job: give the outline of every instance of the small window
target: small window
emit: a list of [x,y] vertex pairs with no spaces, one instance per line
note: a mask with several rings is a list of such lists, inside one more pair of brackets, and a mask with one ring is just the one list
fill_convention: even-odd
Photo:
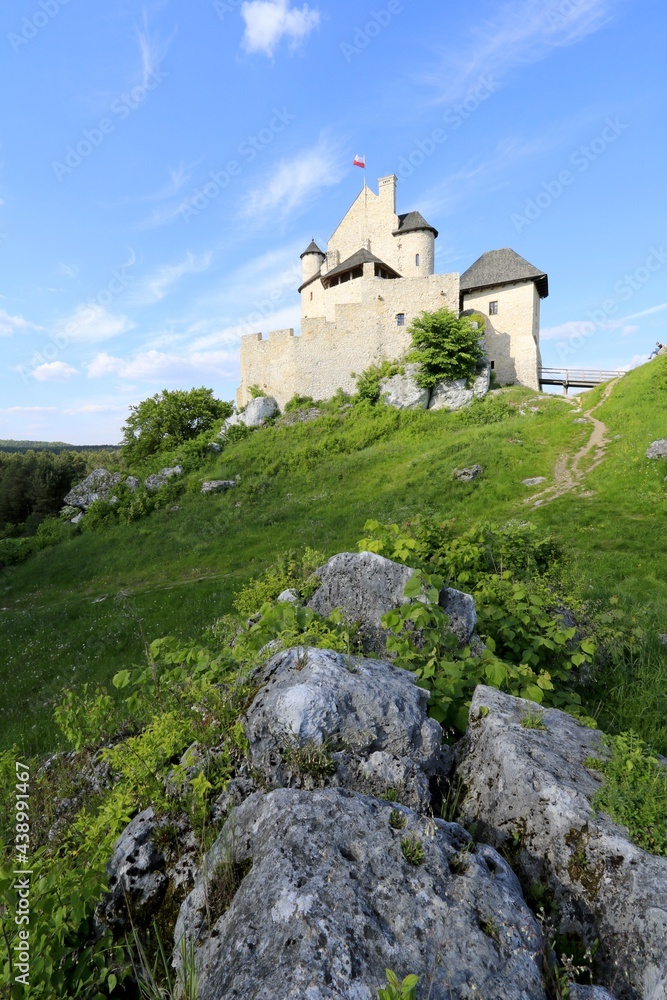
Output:
[[489,315],[498,315],[498,300],[489,302]]
[[310,301],[314,300],[313,299],[313,293],[311,290],[310,295]]
[[397,320],[397,325],[400,326],[404,326],[405,324],[405,314],[403,313],[399,313],[396,318]]
[[415,256],[415,264],[418,268],[420,265],[420,255],[418,252]]
[[494,370],[495,368],[495,362],[493,359],[490,364],[491,370]]

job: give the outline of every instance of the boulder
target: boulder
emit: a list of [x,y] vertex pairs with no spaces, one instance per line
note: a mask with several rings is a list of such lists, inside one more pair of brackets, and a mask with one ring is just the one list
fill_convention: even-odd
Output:
[[[349,621],[359,623],[365,649],[372,652],[383,652],[389,632],[382,625],[381,620],[384,615],[407,601],[404,595],[405,586],[416,570],[394,562],[374,553],[340,553],[315,572],[321,584],[308,603],[309,607],[326,617],[336,608],[344,612]],[[450,617],[450,627],[465,645],[471,640],[476,621],[473,597],[446,587],[440,595],[440,603]]]
[[542,728],[524,728],[521,723],[527,713],[537,711],[537,705],[487,687],[478,687],[472,701],[466,751],[458,774],[466,791],[461,803],[461,819],[465,824],[476,823],[476,835],[506,852],[524,885],[540,885],[552,902],[557,932],[577,938],[587,946],[600,942],[595,958],[596,977],[607,989],[624,1000],[663,1000],[667,994],[667,858],[650,855],[631,842],[626,831],[590,805],[602,778],[586,766],[589,759],[604,756],[600,734],[582,726],[567,714],[553,709],[542,712]]
[[380,384],[380,399],[387,405],[399,409],[425,409],[429,407],[430,390],[417,385],[416,376],[420,365],[410,364],[405,366],[404,373],[383,380]]
[[649,459],[662,459],[667,458],[667,438],[655,440],[647,449],[646,456]]
[[144,482],[145,488],[149,491],[156,491],[163,487],[168,482],[167,477],[160,474],[152,474],[147,477]]
[[131,909],[132,919],[145,923],[157,911],[167,889],[168,879],[164,873],[165,857],[156,847],[152,839],[156,826],[153,809],[149,808],[138,814],[125,829],[116,843],[113,855],[107,866],[109,892],[100,905],[98,915],[106,924],[115,930],[121,930],[128,926],[128,905]]
[[531,487],[542,484],[547,481],[545,476],[537,477],[527,478],[522,481],[523,485]]
[[209,447],[210,451],[216,454],[220,453],[222,451],[222,447],[219,443],[215,442],[210,442]]
[[381,624],[382,616],[406,602],[404,594],[405,586],[414,573],[413,569],[396,563],[374,553],[364,552],[356,554],[340,552],[315,572],[321,584],[308,603],[309,607],[325,617],[338,608],[345,613],[349,620],[360,624],[363,640],[369,651],[382,652],[388,632]]
[[225,491],[238,486],[238,481],[227,481],[216,480],[202,483],[201,492],[202,494],[217,493]]
[[442,731],[439,723],[427,717],[429,693],[417,686],[414,674],[379,660],[370,660],[307,647],[280,652],[268,662],[257,682],[262,685],[244,719],[250,774],[261,774],[268,787],[339,785],[382,796],[393,791],[402,801],[421,811],[430,804],[429,781],[442,763]]
[[469,405],[476,399],[483,399],[489,391],[491,368],[486,364],[468,388],[467,379],[450,380],[444,381],[435,386],[432,391],[428,408],[436,410],[442,409],[457,410]]
[[616,1000],[605,988],[598,986],[590,986],[571,983],[568,987],[568,1000]]
[[455,469],[453,474],[456,479],[462,482],[471,482],[480,477],[483,473],[483,467],[477,464],[469,468]]
[[233,812],[205,859],[194,888],[181,907],[175,931],[174,965],[179,968],[182,953],[194,952],[199,1000],[280,1000],[291,997],[307,1000],[376,1000],[387,969],[420,975],[423,996],[435,1000],[479,997],[512,1000],[547,1000],[542,981],[542,938],[537,922],[524,902],[518,882],[505,860],[490,847],[476,846],[460,826],[422,817],[404,807],[339,789],[313,791],[282,789],[267,794],[255,793]]
[[161,469],[159,475],[168,479],[169,478],[182,474],[183,470],[182,466],[176,466],[174,467],[166,467]]
[[301,603],[301,599],[298,593],[295,589],[290,588],[283,591],[275,600],[279,603],[286,603],[299,604]]
[[233,414],[224,423],[219,436],[223,437],[229,428],[238,425],[243,425],[251,428],[261,426],[268,420],[280,413],[278,402],[271,396],[260,396],[251,399],[243,411]]
[[113,495],[114,490],[122,480],[121,473],[110,473],[107,469],[100,468],[92,472],[80,483],[73,487],[63,500],[63,504],[86,510],[97,500],[108,501]]
[[133,493],[141,486],[141,481],[136,477],[132,476],[128,476],[125,481],[125,484],[129,490]]

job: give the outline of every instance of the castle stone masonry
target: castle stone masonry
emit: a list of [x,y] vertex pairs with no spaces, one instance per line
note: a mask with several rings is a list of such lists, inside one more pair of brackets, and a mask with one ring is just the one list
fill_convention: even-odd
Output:
[[372,364],[401,357],[410,345],[409,325],[422,313],[446,308],[452,311],[479,310],[486,318],[485,340],[488,357],[500,384],[518,383],[538,389],[541,360],[539,348],[540,300],[548,295],[548,277],[509,248],[484,253],[464,274],[435,274],[435,241],[439,233],[418,213],[396,214],[396,176],[380,178],[378,194],[365,187],[331,237],[325,254],[313,240],[302,255],[302,323],[300,337],[292,329],[243,336],[241,343],[241,385],[237,392],[237,406],[245,406],[251,398],[250,386],[257,386],[282,406],[296,394],[327,400],[340,388],[349,393],[355,392],[355,377]]

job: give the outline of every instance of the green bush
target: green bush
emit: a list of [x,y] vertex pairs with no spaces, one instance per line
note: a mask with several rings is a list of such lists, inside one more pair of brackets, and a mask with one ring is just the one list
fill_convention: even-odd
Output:
[[128,463],[139,462],[154,454],[171,449],[197,437],[212,428],[215,423],[231,415],[233,411],[233,404],[213,398],[213,390],[203,388],[188,390],[165,390],[130,408],[130,414],[123,429],[123,456]]
[[380,396],[380,386],[382,381],[402,372],[404,367],[398,362],[392,362],[385,360],[380,363],[372,365],[359,375],[355,376],[357,388],[357,399],[371,403],[376,403]]
[[315,401],[312,397],[296,394],[284,405],[284,412],[291,412],[306,408],[314,407],[316,405]]
[[406,361],[419,363],[420,368],[415,381],[424,388],[432,388],[442,381],[465,378],[469,384],[484,357],[484,329],[474,317],[457,315],[445,308],[432,313],[423,313],[413,323],[410,329],[412,337],[412,348],[406,357]]

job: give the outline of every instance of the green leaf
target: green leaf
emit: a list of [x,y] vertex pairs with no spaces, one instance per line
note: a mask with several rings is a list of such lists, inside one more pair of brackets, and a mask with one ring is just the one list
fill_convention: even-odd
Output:
[[122,690],[129,685],[131,678],[131,672],[128,670],[122,670],[114,675],[112,682],[115,688]]
[[118,982],[117,978],[115,974],[111,973],[108,977],[107,982],[107,986],[110,992],[114,990]]

